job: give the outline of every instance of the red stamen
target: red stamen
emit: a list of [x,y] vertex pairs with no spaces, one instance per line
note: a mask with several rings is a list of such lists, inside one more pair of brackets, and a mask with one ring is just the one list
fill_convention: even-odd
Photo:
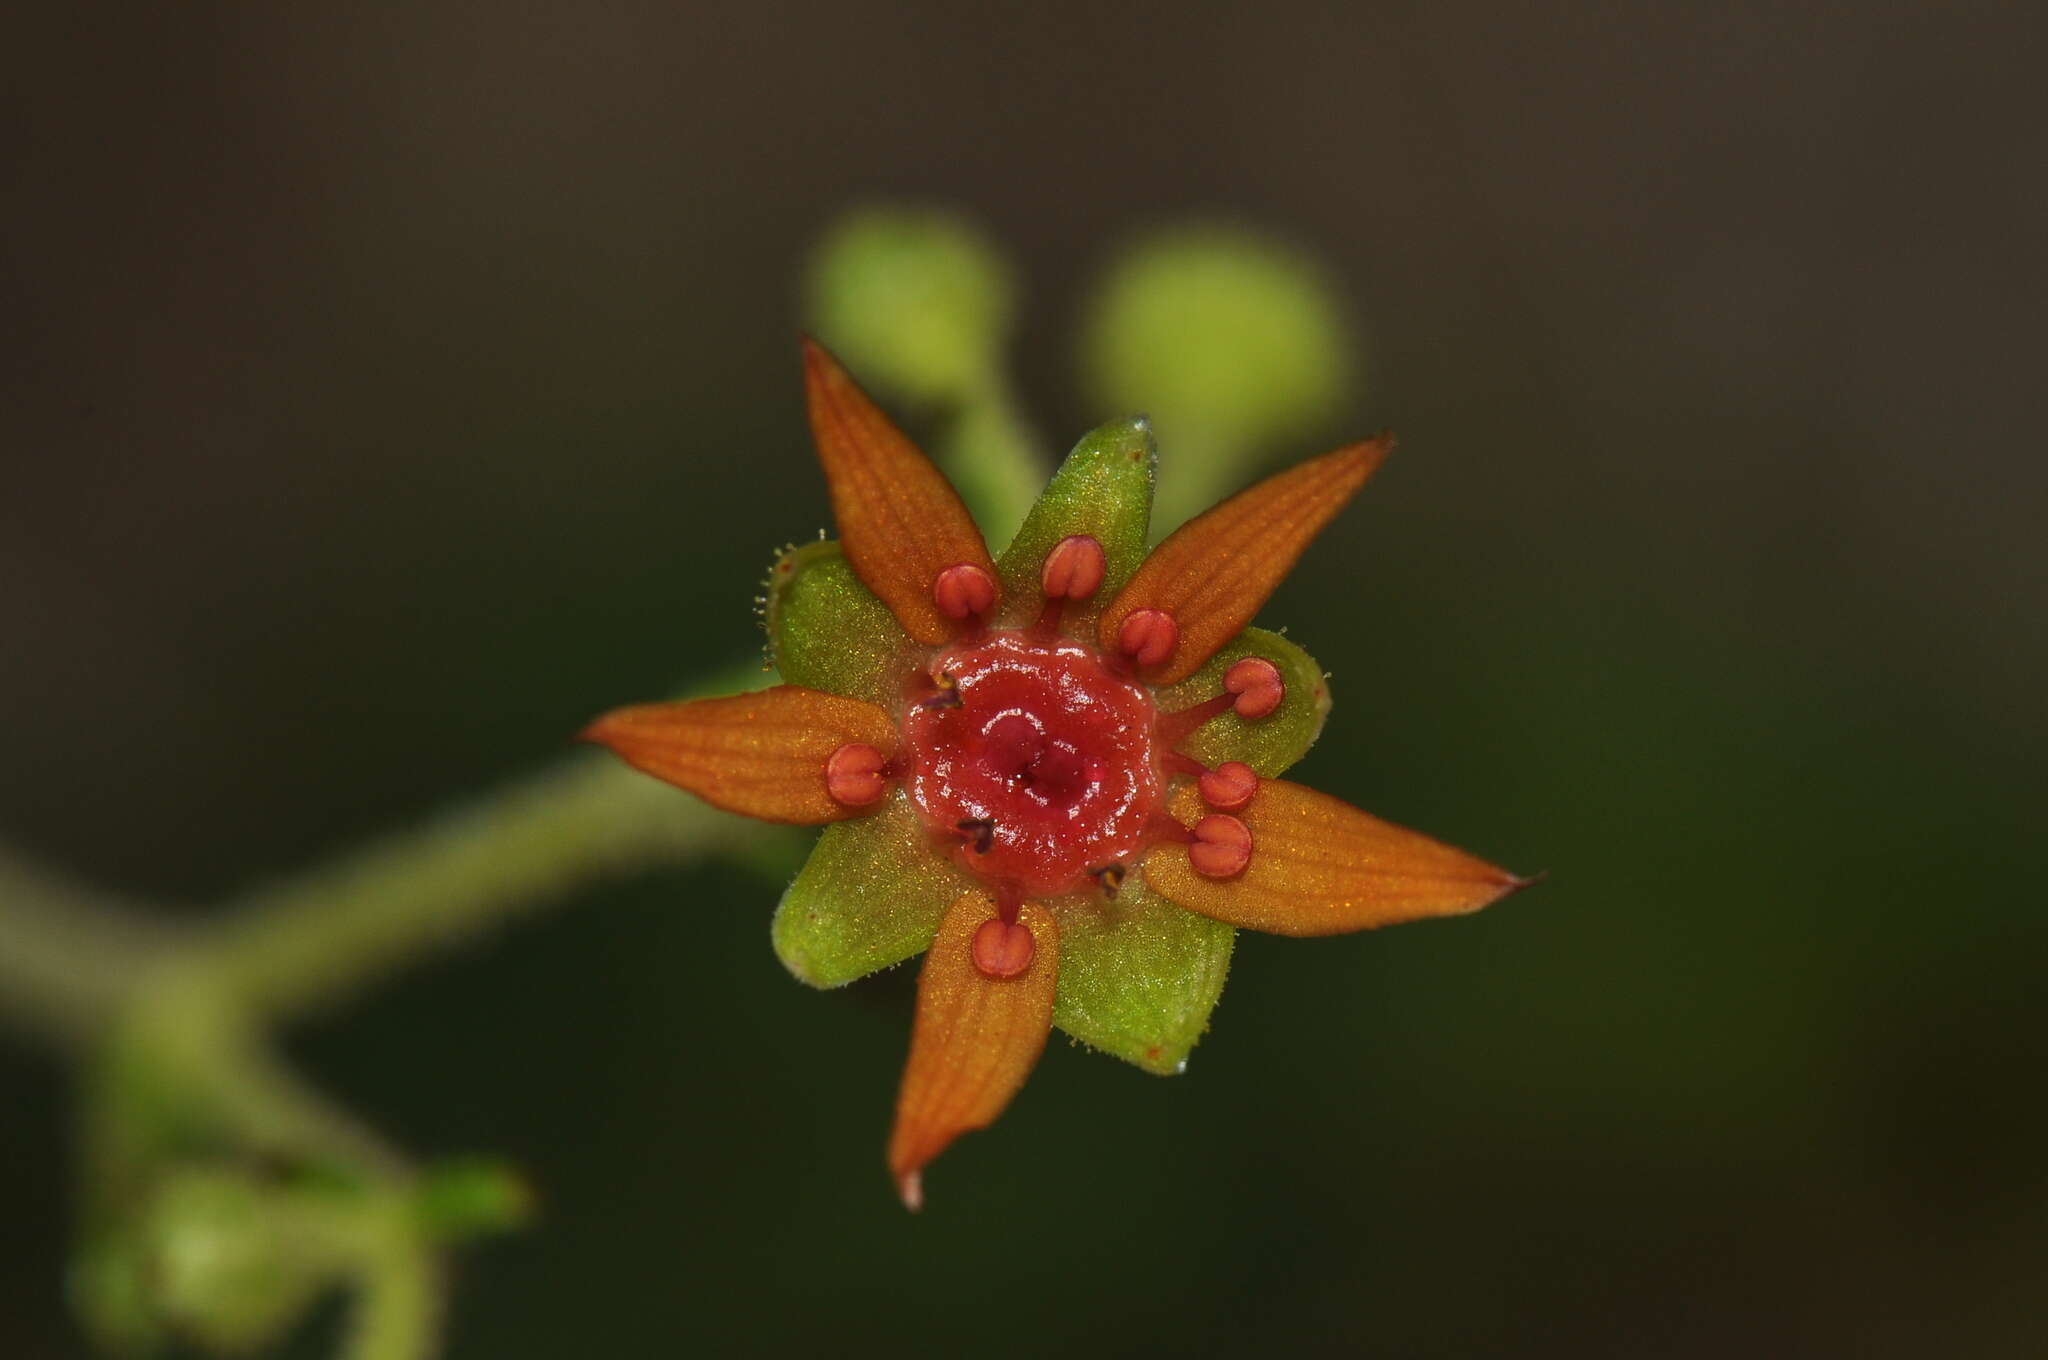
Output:
[[1209,773],[1209,769],[1198,760],[1191,756],[1179,751],[1168,751],[1161,758],[1162,767],[1170,773],[1190,775],[1198,778]]
[[995,581],[984,569],[971,563],[958,563],[939,572],[933,582],[933,600],[940,612],[949,618],[962,622],[982,619],[993,609],[997,594]]
[[1245,806],[1258,790],[1258,777],[1249,765],[1236,761],[1228,761],[1201,775],[1198,784],[1198,790],[1204,801],[1212,807],[1222,811],[1235,811]]
[[852,807],[864,806],[878,800],[886,790],[885,759],[876,747],[862,743],[847,743],[834,751],[825,764],[825,779],[829,796],[841,804]]
[[1002,880],[994,884],[996,904],[999,917],[1004,923],[1014,925],[1018,922],[1025,899],[1022,888],[1014,881]]
[[1155,812],[1149,822],[1146,831],[1146,840],[1150,843],[1192,843],[1193,831],[1164,812]]
[[991,917],[977,929],[971,944],[973,963],[978,972],[991,979],[1002,980],[1018,977],[1030,968],[1035,955],[1035,940],[1030,929],[1018,923]]
[[1285,684],[1278,669],[1270,661],[1260,657],[1245,657],[1229,667],[1224,676],[1225,692],[1237,697],[1234,706],[1239,716],[1249,720],[1261,718],[1276,710],[1285,697]]
[[1180,630],[1177,622],[1171,614],[1163,610],[1148,608],[1134,611],[1123,620],[1118,633],[1118,649],[1137,667],[1153,667],[1163,664],[1171,657],[1178,643]]
[[1187,708],[1161,715],[1157,728],[1159,742],[1168,747],[1176,746],[1193,732],[1215,717],[1233,707],[1234,697],[1226,693]]
[[1249,864],[1254,844],[1249,829],[1236,817],[1221,813],[1213,813],[1202,818],[1192,829],[1193,840],[1188,851],[1191,866],[1200,874],[1213,878],[1228,878],[1242,871]]
[[1089,535],[1072,535],[1061,540],[1046,558],[1041,575],[1042,589],[1048,600],[1086,600],[1098,590],[1106,574],[1106,557],[1100,541]]

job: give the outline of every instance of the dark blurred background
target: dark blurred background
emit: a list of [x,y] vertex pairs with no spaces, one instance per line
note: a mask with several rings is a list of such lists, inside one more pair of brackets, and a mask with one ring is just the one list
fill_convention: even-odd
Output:
[[[407,976],[293,1038],[314,1077],[411,1149],[502,1151],[528,1168],[545,1206],[533,1229],[462,1256],[450,1340],[455,1357],[672,1354],[701,1349],[1725,1356],[2039,1353],[2048,1276],[2048,923],[2037,878],[2048,727],[2044,712],[2042,20],[2001,4],[1252,5],[1045,7],[1008,19],[972,6],[413,5],[37,8],[8,23],[0,430],[0,835],[110,886],[203,905],[556,758],[582,720],[755,646],[747,599],[772,547],[827,522],[799,405],[794,339],[804,252],[842,207],[881,195],[957,205],[1013,252],[1024,282],[1019,382],[1052,452],[1097,420],[1074,375],[1077,314],[1115,248],[1148,225],[1221,214],[1322,257],[1368,341],[1350,414],[1288,457],[1391,424],[1403,449],[1270,608],[1334,673],[1337,715],[1301,778],[1551,881],[1480,918],[1318,943],[1245,936],[1214,1032],[1169,1082],[1056,1044],[1012,1113],[936,1166],[921,1219],[895,1204],[879,1155],[907,1031],[911,970],[822,996],[789,982],[766,944],[774,882],[733,864],[608,886]],[[60,1294],[67,1225],[66,1077],[42,1052],[0,1043],[0,1355],[82,1355]]]

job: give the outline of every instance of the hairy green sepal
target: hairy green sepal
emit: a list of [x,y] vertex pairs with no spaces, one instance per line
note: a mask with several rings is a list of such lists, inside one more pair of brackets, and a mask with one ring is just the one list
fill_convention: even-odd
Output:
[[772,926],[776,954],[797,978],[816,987],[837,987],[913,956],[929,947],[946,907],[971,886],[967,878],[929,847],[922,821],[899,788],[872,814],[828,826],[800,872],[781,900]]
[[1133,873],[1113,900],[1077,897],[1061,900],[1059,977],[1053,1019],[1059,1028],[1084,1044],[1164,1076],[1181,1072],[1223,989],[1236,932],[1230,925],[1184,910],[1150,890],[1139,875]]
[[1068,604],[1062,626],[1079,636],[1091,631],[1095,616],[1133,573],[1146,554],[1157,457],[1150,425],[1142,416],[1106,422],[1081,438],[1042,492],[998,564],[1006,602],[1004,624],[1021,627],[1035,618],[1042,599],[1040,573],[1047,555],[1064,537],[1090,534],[1102,544],[1107,562],[1104,584],[1087,600]]
[[1242,761],[1263,777],[1277,777],[1306,754],[1319,734],[1332,704],[1328,684],[1319,666],[1304,650],[1280,634],[1248,627],[1185,681],[1159,694],[1161,708],[1170,711],[1190,706],[1221,693],[1224,673],[1233,663],[1250,656],[1264,657],[1277,667],[1285,684],[1285,697],[1280,707],[1263,718],[1247,721],[1229,710],[1208,722],[1182,743],[1183,749],[1208,766],[1232,760]]
[[856,576],[836,541],[819,541],[786,551],[771,568],[765,595],[765,617],[771,660],[785,682],[892,706],[900,696],[900,682],[913,644],[888,609]]

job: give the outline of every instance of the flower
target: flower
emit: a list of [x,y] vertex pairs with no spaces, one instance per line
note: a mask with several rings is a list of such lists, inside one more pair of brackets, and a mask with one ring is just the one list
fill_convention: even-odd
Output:
[[841,537],[786,552],[772,570],[767,601],[771,654],[785,684],[734,697],[630,706],[600,717],[585,733],[633,765],[727,810],[775,822],[829,825],[776,911],[774,945],[800,980],[833,987],[924,952],[913,1032],[887,1160],[906,1205],[922,1204],[922,1169],[961,1133],[989,1125],[1021,1087],[1055,1024],[1077,1040],[1160,1074],[1180,1071],[1221,991],[1237,927],[1308,937],[1478,910],[1526,883],[1504,870],[1277,776],[1314,742],[1331,703],[1321,670],[1293,641],[1247,625],[1305,548],[1373,472],[1392,445],[1384,436],[1317,457],[1239,492],[1145,552],[1156,458],[1143,418],[1101,425],[1074,447],[1001,558],[993,557],[956,491],[820,345],[804,342],[809,416]]

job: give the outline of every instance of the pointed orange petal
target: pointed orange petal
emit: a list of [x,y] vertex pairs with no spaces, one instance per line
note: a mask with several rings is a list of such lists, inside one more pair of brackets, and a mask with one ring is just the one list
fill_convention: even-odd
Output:
[[[1251,803],[1236,814],[1252,835],[1250,862],[1232,878],[1207,878],[1191,864],[1187,844],[1161,843],[1145,859],[1146,880],[1157,891],[1184,908],[1245,928],[1296,936],[1326,935],[1476,911],[1528,882],[1461,851],[1373,817],[1336,799],[1285,780],[1261,780]],[[1206,811],[1193,785],[1176,792],[1172,809],[1183,823],[1193,823]]]
[[582,732],[582,738],[604,744],[632,766],[689,791],[722,809],[770,821],[805,825],[834,821],[866,812],[873,801],[849,805],[828,793],[826,766],[848,743],[871,747],[884,759],[894,753],[898,733],[888,714],[875,704],[787,684],[733,697],[627,706],[602,716]]
[[1162,686],[1186,678],[1250,622],[1314,537],[1360,487],[1392,448],[1392,437],[1384,436],[1323,455],[1262,481],[1185,524],[1155,548],[1100,618],[1101,646],[1114,653],[1129,649],[1119,642],[1124,620],[1137,609],[1162,610],[1179,626],[1177,640],[1162,662],[1143,668],[1147,681]]
[[[828,484],[842,547],[857,576],[888,606],[907,632],[927,646],[949,641],[958,630],[960,619],[943,612],[933,597],[940,573],[962,563],[980,570],[992,591],[997,579],[988,549],[963,502],[941,472],[883,413],[832,355],[806,337],[803,350],[810,423]],[[994,611],[992,597],[984,614]]]
[[[1051,912],[1036,903],[1025,903],[1018,921],[1031,937],[1029,965],[1007,977],[990,977],[976,963],[976,933],[998,917],[993,902],[979,892],[957,898],[945,916],[921,972],[911,1047],[900,1090],[887,1160],[906,1206],[914,1210],[922,1204],[921,1170],[959,1134],[987,1126],[1003,1111],[1039,1058],[1050,1029],[1057,977],[1058,933]],[[1017,966],[1018,943],[998,944],[982,950],[984,964],[1006,971]]]

